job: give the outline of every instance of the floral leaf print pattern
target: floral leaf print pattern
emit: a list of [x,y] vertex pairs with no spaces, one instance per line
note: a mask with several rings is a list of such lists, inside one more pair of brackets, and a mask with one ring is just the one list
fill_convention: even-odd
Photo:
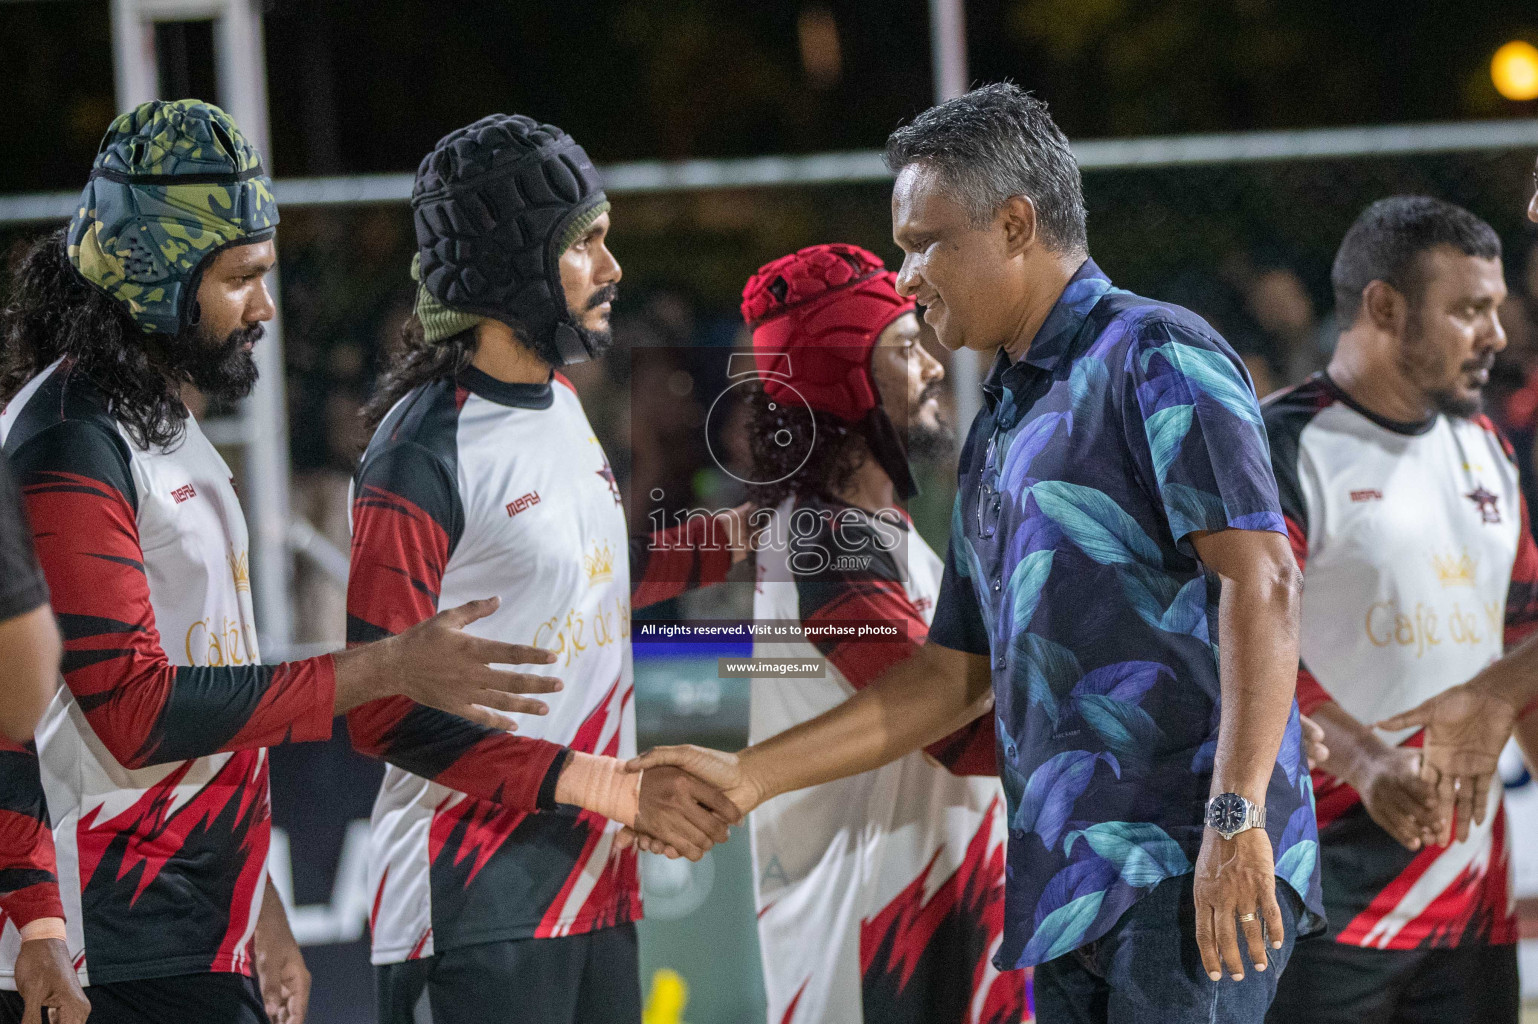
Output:
[[1173,673],[1166,665],[1149,661],[1126,661],[1098,668],[1086,674],[1074,687],[1072,692],[1075,697],[1102,696],[1119,701],[1136,704],[1161,678],[1172,679]]
[[1054,551],[1047,549],[1032,552],[1020,560],[1010,579],[1009,586],[1014,632],[1022,632],[1027,630],[1038,604],[1051,567]]
[[1170,342],[1163,345],[1144,349],[1141,355],[1142,371],[1148,373],[1150,360],[1156,355],[1162,356],[1186,382],[1221,404],[1227,412],[1257,427],[1261,425],[1259,410],[1253,394],[1245,388],[1229,360],[1217,352],[1178,342]]
[[1188,404],[1180,404],[1159,409],[1147,418],[1147,428],[1154,467],[1161,486],[1165,484],[1169,468],[1190,428],[1195,406]]
[[1130,515],[1105,494],[1093,488],[1063,481],[1042,481],[1031,489],[1039,509],[1057,524],[1071,541],[1093,560],[1102,564],[1141,564],[1157,566],[1162,561],[1159,549]]
[[1076,362],[1070,376],[1071,409],[1074,415],[1082,420],[1091,402],[1104,391],[1109,378],[1109,369],[1102,360],[1091,356]]
[[1290,784],[1296,784],[1302,763],[1302,746],[1300,712],[1294,701],[1284,733],[1278,755],[1278,762],[1282,767]]
[[1165,483],[1162,488],[1172,532],[1178,537],[1192,532],[1221,530],[1227,527],[1229,520],[1221,499],[1208,491],[1177,483]]
[[1092,825],[1086,829],[1069,832],[1064,840],[1064,853],[1071,856],[1076,842],[1082,837],[1097,856],[1113,865],[1124,882],[1135,887],[1146,887],[1154,885],[1166,878],[1181,875],[1192,869],[1191,863],[1178,843],[1157,825],[1141,822],[1110,821]]
[[1042,963],[1082,946],[1087,931],[1096,918],[1108,887],[1116,877],[1116,868],[1102,858],[1090,858],[1069,864],[1048,881],[1036,906],[1034,935],[1025,949],[1023,959],[1031,963]]
[[1300,892],[1308,892],[1308,884],[1317,868],[1318,846],[1314,831],[1315,815],[1313,801],[1309,800],[1293,811],[1278,847],[1285,850],[1276,864],[1276,874],[1287,881]]
[[1086,789],[1094,772],[1096,763],[1103,761],[1119,779],[1120,766],[1115,756],[1108,752],[1096,753],[1076,749],[1058,754],[1037,768],[1031,775],[1010,825],[1018,831],[1035,831],[1048,848],[1055,847],[1068,821],[1073,804]]
[[1007,448],[1003,457],[996,489],[1023,503],[1030,486],[1035,480],[1029,476],[1030,465],[1046,447],[1059,425],[1068,421],[1068,417],[1062,414],[1049,414],[1033,419],[1003,441]]
[[1026,678],[1028,699],[1042,708],[1055,727],[1060,719],[1059,703],[1083,673],[1079,663],[1072,653],[1060,645],[1026,631],[1015,636],[1013,644]]
[[1139,774],[1146,769],[1151,755],[1165,745],[1164,734],[1149,714],[1137,705],[1106,696],[1092,694],[1075,697],[1075,708],[1107,747]]

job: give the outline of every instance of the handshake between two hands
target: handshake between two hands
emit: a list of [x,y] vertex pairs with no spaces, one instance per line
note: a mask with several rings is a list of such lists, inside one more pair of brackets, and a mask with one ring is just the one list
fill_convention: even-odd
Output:
[[737,754],[691,745],[657,747],[626,763],[624,772],[641,774],[638,810],[633,825],[627,825],[616,840],[621,848],[634,844],[648,852],[697,861],[713,846],[729,839],[728,826],[741,824],[745,815],[764,799],[763,787],[753,779]]

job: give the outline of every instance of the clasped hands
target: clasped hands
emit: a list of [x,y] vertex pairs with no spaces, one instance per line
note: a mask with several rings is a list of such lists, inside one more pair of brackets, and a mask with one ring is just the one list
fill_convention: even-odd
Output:
[[[1362,792],[1370,814],[1411,850],[1435,842],[1438,846],[1468,839],[1471,824],[1483,824],[1488,811],[1490,788],[1496,777],[1499,757],[1515,726],[1519,708],[1504,694],[1496,665],[1470,680],[1453,687],[1405,712],[1376,723],[1377,728],[1386,730],[1423,729],[1418,753],[1412,748],[1390,748],[1390,755],[1398,764],[1398,788],[1389,784],[1397,773],[1382,770],[1361,782],[1378,793]],[[1396,827],[1384,823],[1384,818],[1398,823]]]
[[639,810],[634,826],[623,829],[617,841],[621,849],[632,844],[653,853],[697,861],[714,845],[728,840],[728,826],[741,824],[745,815],[764,799],[763,788],[751,776],[737,754],[691,745],[657,747],[626,763],[624,771],[641,774]]

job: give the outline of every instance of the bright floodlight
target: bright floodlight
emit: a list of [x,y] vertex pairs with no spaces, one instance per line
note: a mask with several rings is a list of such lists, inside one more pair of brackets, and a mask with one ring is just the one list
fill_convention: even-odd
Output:
[[1538,99],[1538,49],[1526,41],[1517,40],[1506,43],[1497,50],[1491,62],[1491,78],[1499,94],[1509,100],[1525,101]]

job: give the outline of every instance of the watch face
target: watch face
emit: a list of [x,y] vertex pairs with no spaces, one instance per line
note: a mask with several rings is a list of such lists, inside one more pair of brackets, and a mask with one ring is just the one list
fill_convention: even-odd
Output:
[[1233,832],[1243,828],[1247,815],[1246,801],[1236,794],[1228,793],[1214,797],[1209,806],[1207,823],[1221,832]]

